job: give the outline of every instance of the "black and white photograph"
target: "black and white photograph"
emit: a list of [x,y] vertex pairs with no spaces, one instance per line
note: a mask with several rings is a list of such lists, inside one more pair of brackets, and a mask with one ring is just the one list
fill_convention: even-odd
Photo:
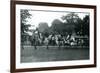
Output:
[[80,68],[91,67],[95,67],[96,65],[96,6],[88,5],[67,4],[58,3],[54,3],[34,2],[30,2],[18,1],[14,1],[16,2],[12,2],[11,15],[11,71],[14,72],[33,71],[50,70],[63,69]]
[[90,50],[89,43],[89,28],[90,18],[90,14],[86,12],[75,12],[63,11],[59,11],[41,10],[35,10],[21,9],[20,12],[21,20],[20,18],[21,33],[20,31],[21,37],[21,61],[22,63],[33,62],[41,62],[56,61],[60,61],[77,60],[85,60],[89,59],[89,48]]

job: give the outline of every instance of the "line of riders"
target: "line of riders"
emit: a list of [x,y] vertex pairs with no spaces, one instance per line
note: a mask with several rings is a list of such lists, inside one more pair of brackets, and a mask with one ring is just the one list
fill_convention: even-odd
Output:
[[47,36],[42,35],[42,33],[38,33],[40,34],[33,34],[29,39],[32,47],[33,46],[34,46],[36,50],[37,46],[47,46],[47,50],[48,48],[48,46],[58,46],[60,48],[62,46],[70,46],[77,45],[85,41],[80,40],[76,40],[74,36],[70,35],[66,35],[66,36],[59,34],[51,34]]

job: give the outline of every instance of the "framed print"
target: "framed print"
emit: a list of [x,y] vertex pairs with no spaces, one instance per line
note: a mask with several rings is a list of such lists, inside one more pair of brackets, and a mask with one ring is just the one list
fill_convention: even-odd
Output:
[[11,1],[11,72],[20,72],[33,71],[52,70],[64,69],[81,68],[96,67],[96,6],[90,5],[67,4],[57,3],[36,2],[30,1]]

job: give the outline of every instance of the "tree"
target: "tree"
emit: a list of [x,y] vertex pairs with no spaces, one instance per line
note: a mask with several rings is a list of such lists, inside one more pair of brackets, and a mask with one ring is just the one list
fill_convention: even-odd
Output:
[[20,11],[21,15],[20,13],[21,19],[21,43],[23,44],[27,39],[28,33],[27,32],[29,31],[29,27],[32,25],[26,23],[28,22],[27,19],[29,19],[31,15],[28,10],[25,9],[24,11],[23,9]]
[[42,33],[46,30],[44,29],[48,29],[49,28],[48,23],[44,22],[40,22],[38,28],[39,32],[43,32]]
[[80,18],[78,18],[76,23],[75,24],[76,28],[75,26],[75,32],[78,34],[76,35],[81,35],[82,33],[83,20]]
[[49,28],[48,23],[44,22],[40,22],[38,28],[37,28],[39,32],[43,34],[44,36],[48,37],[49,33]]
[[[88,35],[89,37],[89,16],[87,14],[83,19],[82,21],[81,17],[80,19],[78,15],[73,12],[70,13],[62,17],[63,20],[65,20],[65,24],[67,25],[66,28],[70,31],[67,31],[72,33],[73,31],[79,35]],[[68,29],[69,26],[70,29]]]
[[83,35],[85,35],[89,36],[89,22],[90,18],[89,20],[89,15],[87,15],[83,18],[83,22],[82,31]]
[[78,15],[73,12],[70,12],[70,13],[66,15],[61,17],[62,19],[66,21],[66,23],[75,24],[73,23],[77,22],[77,19],[80,17]]
[[70,13],[66,15],[61,17],[64,21],[65,19],[66,28],[69,27],[71,27],[67,29],[70,30],[67,32],[73,33],[71,32],[75,32],[76,25],[74,25],[78,22],[79,16],[73,12],[70,12]]
[[51,29],[53,33],[57,33],[55,32],[59,33],[63,32],[65,27],[63,23],[58,19],[55,19],[52,23]]

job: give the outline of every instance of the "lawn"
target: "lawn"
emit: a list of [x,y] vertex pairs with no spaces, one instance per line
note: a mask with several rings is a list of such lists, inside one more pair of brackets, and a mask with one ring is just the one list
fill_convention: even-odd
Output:
[[76,60],[84,60],[89,59],[89,48],[87,47],[65,47],[63,46],[60,48],[56,46],[49,46],[49,49],[46,48],[46,46],[37,46],[37,49],[34,48],[34,46],[24,46],[24,49],[21,50],[21,61],[22,63],[35,62],[41,62],[56,61],[61,61]]

